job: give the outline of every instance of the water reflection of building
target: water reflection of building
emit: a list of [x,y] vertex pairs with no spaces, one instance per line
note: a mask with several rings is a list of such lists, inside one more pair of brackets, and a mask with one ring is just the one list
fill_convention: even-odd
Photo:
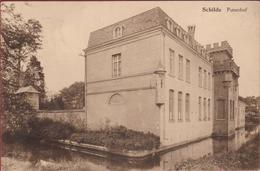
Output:
[[237,150],[246,142],[245,137],[245,130],[244,128],[237,130],[236,130],[234,135],[227,137],[217,137],[213,139],[213,148],[214,154],[222,152],[225,152]]
[[215,137],[214,139],[210,138],[201,141],[196,143],[185,146],[173,151],[163,154],[160,158],[160,170],[167,171],[171,170],[175,170],[175,165],[180,162],[189,159],[196,159],[209,155],[215,154],[232,151],[238,150],[246,141],[245,136],[245,130],[246,129],[242,128],[238,130],[235,130],[235,132],[233,136],[225,137]]
[[213,154],[213,140],[210,138],[207,139],[193,144],[191,144],[189,145],[173,151],[169,152],[165,154],[160,157],[160,170],[165,171],[171,170],[175,170],[175,165],[180,162],[189,159],[197,159],[204,156],[211,155]]

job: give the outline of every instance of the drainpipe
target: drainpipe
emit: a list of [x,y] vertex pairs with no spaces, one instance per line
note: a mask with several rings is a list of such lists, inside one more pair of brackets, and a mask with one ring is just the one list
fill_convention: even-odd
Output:
[[[85,49],[86,50],[82,50],[84,51],[85,65],[85,109],[86,121],[87,123],[87,116],[88,118],[87,111],[87,50]],[[87,128],[88,126],[86,122]]]
[[165,134],[165,105],[164,107],[165,99],[165,72],[166,74],[165,65],[165,32],[164,34],[162,30],[162,49],[158,65],[154,73],[156,76],[156,104],[159,108],[160,114],[160,120],[159,124],[160,132],[160,137],[162,144],[165,139],[166,139]]

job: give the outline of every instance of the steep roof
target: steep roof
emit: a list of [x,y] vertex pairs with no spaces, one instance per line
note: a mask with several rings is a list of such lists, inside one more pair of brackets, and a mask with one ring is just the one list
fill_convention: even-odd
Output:
[[[139,14],[111,25],[108,26],[97,30],[90,33],[89,41],[88,44],[88,48],[91,48],[102,44],[110,41],[114,39],[113,35],[114,33],[115,28],[120,27],[123,29],[123,35],[122,37],[138,32],[142,31],[158,26],[163,26],[166,28],[180,40],[187,44],[188,46],[194,50],[201,56],[210,62],[210,60],[205,48],[195,40],[193,36],[188,32],[186,31],[179,25],[160,8],[158,7],[157,7]],[[172,29],[167,28],[167,21],[170,21],[174,29],[170,28]]]
[[129,18],[116,23],[103,28],[97,30],[90,33],[89,41],[88,43],[88,47],[92,47],[96,45],[98,45],[113,39],[113,31],[116,26],[123,26],[124,28],[124,36],[129,35],[133,33],[148,29],[149,28],[160,25],[166,25],[165,21],[165,17],[167,17],[167,14],[160,9],[162,8],[157,7],[139,14]]
[[39,93],[36,89],[31,86],[26,86],[28,87],[22,87],[17,90],[16,93],[17,94],[29,92],[30,93]]

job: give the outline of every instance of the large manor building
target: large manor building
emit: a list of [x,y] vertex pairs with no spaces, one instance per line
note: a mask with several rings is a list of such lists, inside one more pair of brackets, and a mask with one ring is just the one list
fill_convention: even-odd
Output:
[[238,122],[237,114],[239,110],[238,89],[239,68],[233,60],[232,48],[225,40],[220,44],[214,43],[212,47],[208,44],[205,48],[194,39],[195,26],[188,26],[187,32],[163,11],[158,7],[90,33],[85,62],[86,68],[86,98],[85,102],[88,127],[94,129],[104,128],[108,126],[122,125],[135,130],[154,133],[159,136],[162,144],[167,145],[195,140],[213,135],[228,136],[234,134],[235,129],[242,126]]

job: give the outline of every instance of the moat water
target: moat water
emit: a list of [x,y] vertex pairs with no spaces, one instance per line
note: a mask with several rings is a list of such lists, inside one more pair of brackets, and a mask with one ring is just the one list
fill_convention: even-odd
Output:
[[236,130],[236,131],[234,136],[228,139],[218,138],[209,138],[195,143],[180,147],[171,151],[166,152],[162,154],[147,162],[138,164],[131,164],[124,161],[120,161],[119,159],[106,159],[95,157],[88,155],[61,149],[49,146],[47,146],[36,141],[32,141],[24,143],[18,142],[11,142],[5,143],[3,148],[4,152],[3,157],[12,157],[22,159],[31,162],[32,166],[36,166],[38,162],[44,161],[53,163],[57,164],[67,162],[75,164],[79,161],[81,165],[83,164],[91,170],[96,171],[127,171],[132,170],[140,171],[147,170],[156,171],[160,170],[164,171],[169,170],[174,170],[176,164],[182,161],[189,159],[197,159],[204,156],[213,155],[229,151],[237,150],[247,141],[245,129]]

